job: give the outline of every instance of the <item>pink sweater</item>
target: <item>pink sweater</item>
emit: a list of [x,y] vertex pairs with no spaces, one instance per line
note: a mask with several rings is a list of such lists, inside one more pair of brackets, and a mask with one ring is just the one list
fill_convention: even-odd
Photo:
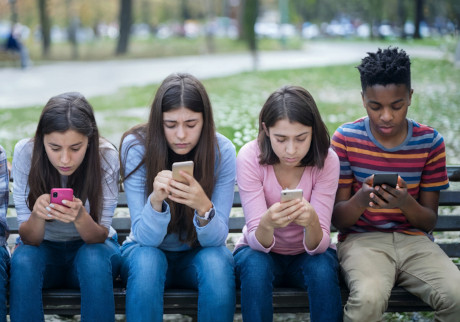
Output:
[[323,234],[323,238],[317,248],[312,250],[308,249],[304,242],[305,229],[297,224],[292,223],[286,227],[275,229],[273,242],[268,249],[261,245],[255,236],[255,232],[262,216],[272,204],[280,201],[280,193],[282,188],[278,182],[272,165],[260,165],[258,157],[260,152],[256,139],[242,147],[237,156],[237,181],[246,223],[243,229],[243,235],[238,242],[235,249],[247,245],[253,249],[267,253],[271,251],[277,253],[287,255],[294,255],[306,252],[311,255],[325,252],[329,246],[335,248],[331,243],[330,234],[331,217],[338,183],[340,168],[338,157],[334,151],[330,149],[323,168],[311,167],[306,167],[297,188],[303,189],[303,198],[310,202],[318,215]]

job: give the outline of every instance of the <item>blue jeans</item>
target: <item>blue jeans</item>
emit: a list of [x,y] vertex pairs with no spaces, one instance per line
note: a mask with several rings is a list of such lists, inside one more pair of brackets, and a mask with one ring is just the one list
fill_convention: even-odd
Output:
[[8,274],[10,263],[10,256],[8,251],[5,246],[0,246],[0,322],[6,322],[7,310],[7,294],[8,278]]
[[42,298],[42,288],[73,288],[81,290],[81,321],[102,322],[115,320],[115,310],[113,290],[113,279],[118,275],[121,264],[121,256],[118,243],[112,239],[107,239],[105,243],[87,244],[81,240],[62,242],[43,241],[39,246],[33,246],[20,243],[14,252],[11,261],[10,296],[10,312],[12,321],[44,321]]
[[164,289],[172,287],[198,289],[198,321],[216,321],[216,316],[218,321],[233,321],[236,300],[235,290],[234,263],[231,253],[225,246],[215,247],[198,247],[187,251],[179,252],[165,251],[155,247],[143,246],[135,242],[122,245],[122,252],[123,262],[121,272],[122,279],[127,283],[126,298],[126,317],[128,322],[163,321],[163,299]]
[[236,270],[237,282],[241,287],[241,304],[243,320],[250,322],[265,322],[273,320],[273,309],[272,300],[273,288],[279,286],[297,287],[308,290],[310,314],[311,321],[342,321],[342,313],[341,296],[338,277],[338,262],[336,251],[329,248],[326,252],[312,256],[306,253],[295,255],[283,255],[271,252],[267,253],[256,251],[247,246],[237,250],[234,255]]

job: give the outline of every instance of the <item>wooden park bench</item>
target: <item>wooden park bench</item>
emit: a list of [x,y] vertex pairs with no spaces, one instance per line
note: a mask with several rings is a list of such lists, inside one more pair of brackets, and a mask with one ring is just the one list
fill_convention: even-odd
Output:
[[[457,187],[452,187],[441,192],[439,204],[439,216],[434,232],[436,238],[436,233],[447,232],[457,232],[456,241],[442,240],[438,243],[450,258],[457,258],[456,265],[460,268],[458,261],[460,254],[460,214],[443,215],[444,210],[459,213],[455,208],[460,209],[460,182]],[[75,315],[80,314],[80,294],[79,290],[63,289],[45,289],[43,293],[44,314]],[[184,289],[166,289],[164,296],[164,314],[182,314],[191,316],[196,318],[198,293],[194,290]],[[273,304],[275,313],[303,313],[309,311],[308,302],[308,294],[304,290],[292,288],[275,288],[273,294]],[[392,291],[387,312],[402,312],[433,311],[428,305],[401,287],[395,287]],[[117,230],[120,243],[130,234],[130,217],[114,217],[112,226]],[[125,314],[125,288],[116,280],[114,287],[115,304],[116,314]],[[241,233],[245,222],[243,217],[231,217],[229,223],[230,233]],[[18,230],[16,217],[7,217],[11,233],[17,234]],[[122,191],[119,195],[118,208],[127,208],[126,196]],[[460,174],[460,166],[448,166],[449,177],[454,178],[453,174]],[[236,190],[233,205],[234,209],[241,206],[239,194]],[[343,285],[342,290],[342,302],[346,303],[348,296],[348,289]],[[237,299],[236,312],[241,312],[239,291],[237,291]],[[10,208],[14,207],[11,194],[10,196]],[[336,231],[333,227],[332,231]]]

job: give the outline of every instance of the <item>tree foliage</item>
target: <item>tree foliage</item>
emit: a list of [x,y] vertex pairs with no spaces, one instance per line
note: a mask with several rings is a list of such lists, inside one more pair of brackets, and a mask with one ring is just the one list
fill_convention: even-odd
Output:
[[[148,25],[150,31],[154,31],[162,25],[180,24],[192,20],[204,23],[220,16],[230,16],[237,19],[242,37],[246,40],[251,51],[258,49],[253,27],[257,19],[267,12],[280,10],[280,0],[135,0],[107,0],[101,1],[83,0],[0,0],[0,21],[16,21],[29,27],[32,35],[41,35],[42,49],[43,55],[48,55],[52,41],[50,31],[56,26],[69,31],[69,40],[78,48],[76,28],[92,28],[97,36],[99,25],[105,24],[119,27],[119,37],[117,52],[121,53],[128,51],[131,25],[140,23]],[[458,31],[460,23],[460,0],[348,0],[344,1],[330,0],[285,0],[289,5],[289,23],[293,23],[299,28],[305,21],[320,24],[345,18],[357,24],[366,23],[371,27],[386,23],[400,31],[401,36],[405,38],[404,25],[407,21],[414,23],[416,30],[416,36],[422,36],[420,25],[425,22],[431,26],[439,26],[454,23]],[[207,33],[208,48],[212,50],[212,34]]]

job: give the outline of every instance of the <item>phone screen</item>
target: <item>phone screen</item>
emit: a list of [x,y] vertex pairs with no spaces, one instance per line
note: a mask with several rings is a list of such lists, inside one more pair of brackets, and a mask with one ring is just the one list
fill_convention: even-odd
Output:
[[391,187],[396,188],[398,178],[398,174],[396,173],[380,173],[378,174],[374,174],[373,182],[373,186],[380,186],[384,184],[386,184]]

